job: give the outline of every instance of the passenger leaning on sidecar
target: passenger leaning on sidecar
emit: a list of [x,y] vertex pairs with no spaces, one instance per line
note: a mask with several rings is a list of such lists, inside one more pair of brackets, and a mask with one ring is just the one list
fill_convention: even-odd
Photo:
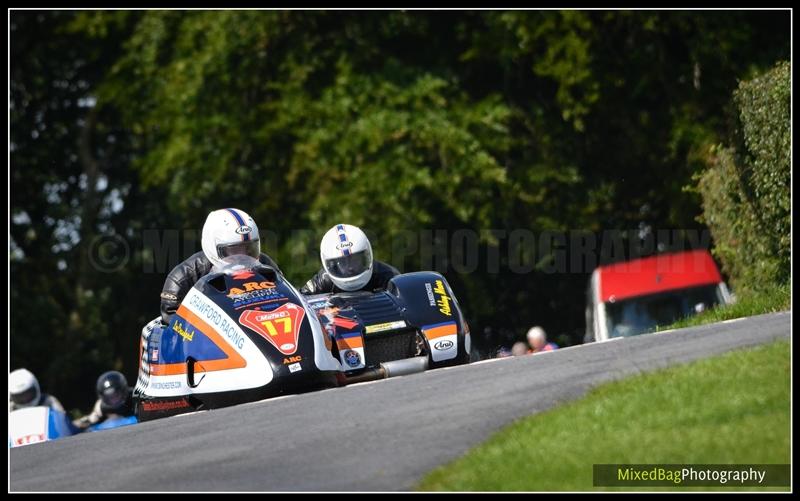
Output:
[[365,233],[358,227],[339,223],[327,231],[320,244],[320,255],[323,267],[299,291],[305,295],[325,293],[384,290],[390,279],[399,274],[397,269],[385,263],[373,260],[371,244]]
[[132,390],[128,385],[127,380],[122,373],[115,371],[108,371],[99,377],[96,384],[97,400],[90,414],[73,421],[73,425],[83,430],[109,419],[126,417],[134,415],[134,408],[131,397]]
[[161,295],[161,319],[163,325],[168,325],[184,297],[199,279],[209,273],[214,266],[223,267],[223,259],[231,255],[246,254],[273,268],[279,273],[281,272],[276,263],[268,256],[260,251],[259,230],[254,220],[244,211],[232,207],[211,212],[206,219],[202,232],[202,251],[196,253],[178,265],[168,274]]
[[42,406],[46,406],[58,411],[64,412],[63,406],[58,399],[51,395],[41,392],[40,386],[36,377],[28,369],[20,368],[9,373],[9,412],[27,407]]

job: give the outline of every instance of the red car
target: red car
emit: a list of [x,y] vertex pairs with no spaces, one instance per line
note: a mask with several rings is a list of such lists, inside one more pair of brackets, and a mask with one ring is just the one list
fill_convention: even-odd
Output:
[[587,294],[585,342],[604,341],[612,338],[632,336],[652,331],[658,326],[668,325],[679,319],[693,315],[711,307],[732,302],[732,297],[710,253],[704,249],[658,255],[599,267],[592,273]]

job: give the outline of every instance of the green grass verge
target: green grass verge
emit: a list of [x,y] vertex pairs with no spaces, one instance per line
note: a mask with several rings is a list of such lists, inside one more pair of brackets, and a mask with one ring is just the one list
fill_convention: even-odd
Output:
[[717,322],[732,319],[787,310],[791,307],[791,286],[787,284],[772,287],[764,291],[743,293],[734,304],[714,308],[697,315],[686,318],[667,326],[659,327],[657,331],[687,327]]
[[[786,464],[790,462],[789,420],[790,350],[788,341],[780,341],[754,349],[743,350],[602,385],[583,398],[546,412],[517,421],[462,457],[429,473],[417,488],[426,491],[484,491],[703,490],[697,487],[593,488],[592,464],[645,464],[666,463],[697,464]],[[761,488],[727,487],[723,490],[789,490],[781,487]]]

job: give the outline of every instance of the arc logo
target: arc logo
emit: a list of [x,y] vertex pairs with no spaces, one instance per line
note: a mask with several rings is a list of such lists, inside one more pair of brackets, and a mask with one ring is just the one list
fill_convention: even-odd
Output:
[[275,283],[270,281],[263,281],[261,282],[247,282],[241,285],[241,286],[245,288],[231,287],[228,294],[229,298],[230,297],[243,294],[247,292],[252,292],[257,290],[274,289],[275,287]]
[[241,235],[248,234],[252,232],[252,228],[250,226],[246,225],[242,225],[235,230],[236,233]]

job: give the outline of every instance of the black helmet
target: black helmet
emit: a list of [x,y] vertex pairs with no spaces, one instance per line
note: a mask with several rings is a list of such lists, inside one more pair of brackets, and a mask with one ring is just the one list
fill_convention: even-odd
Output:
[[102,404],[109,408],[117,408],[123,405],[127,399],[129,390],[128,384],[124,375],[117,371],[107,371],[98,378],[96,388],[98,396],[101,400]]

